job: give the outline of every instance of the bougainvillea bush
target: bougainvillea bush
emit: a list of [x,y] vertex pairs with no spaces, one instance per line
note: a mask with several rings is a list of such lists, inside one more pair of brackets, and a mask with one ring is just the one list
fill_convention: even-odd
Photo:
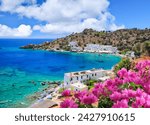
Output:
[[88,91],[84,91],[74,92],[73,96],[71,96],[68,100],[68,98],[62,102],[61,101],[60,107],[63,108],[112,108],[131,108],[129,107],[136,108],[150,108],[150,60],[145,60],[147,61],[142,61],[136,64],[135,68],[131,70],[128,70],[124,68],[118,71],[117,76],[113,79],[108,80],[102,83],[99,83],[95,84],[94,88]]

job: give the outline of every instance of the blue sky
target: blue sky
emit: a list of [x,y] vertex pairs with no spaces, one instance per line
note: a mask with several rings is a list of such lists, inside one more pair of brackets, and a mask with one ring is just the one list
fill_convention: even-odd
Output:
[[123,24],[126,26],[124,27],[131,28],[135,27],[140,28],[150,28],[150,0],[109,0],[110,2],[109,11],[116,17],[116,21],[114,21],[118,24]]
[[118,29],[127,28],[150,28],[149,21],[150,23],[150,0],[60,0],[12,0],[0,0],[0,38],[7,37],[5,38],[12,37],[26,37],[33,38],[37,37],[42,38],[52,38],[61,37],[72,33],[73,32],[80,32],[86,28],[92,28],[99,31],[104,30],[109,30],[113,31]]

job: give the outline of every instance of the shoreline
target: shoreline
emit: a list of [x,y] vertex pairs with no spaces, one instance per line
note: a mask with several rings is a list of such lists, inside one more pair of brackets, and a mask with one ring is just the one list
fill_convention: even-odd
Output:
[[32,99],[33,98],[34,98],[33,102],[26,108],[32,108],[33,105],[37,104],[42,101],[43,101],[49,97],[49,95],[53,94],[53,96],[56,91],[57,89],[58,91],[58,87],[61,86],[61,85],[63,81],[53,81],[51,84],[47,82],[48,83],[44,82],[45,83],[47,84],[43,84],[43,86],[47,85],[49,86],[47,86],[42,90],[35,93],[29,96],[28,97]]
[[[100,54],[100,55],[104,54],[111,55],[123,58],[126,57],[126,56],[122,54],[118,54],[117,52],[117,54],[107,53],[95,52],[81,51],[73,51],[61,50],[57,50],[43,49],[27,49],[30,50],[35,50],[40,51],[53,52],[66,53],[76,53],[81,54],[79,53],[83,54],[81,53],[86,54]],[[21,49],[22,49],[22,48],[21,47]],[[26,49],[25,48],[25,50],[26,50]]]
[[[61,85],[58,86],[50,88],[47,88],[47,91],[42,91],[44,92],[40,94],[40,98],[37,99],[29,106],[26,108],[45,108],[40,106],[41,104],[41,102],[43,106],[48,103],[46,102],[49,101],[49,103],[48,105],[52,105],[50,103],[51,102],[53,101],[54,103],[56,99],[57,101],[59,94],[58,95],[59,91],[60,87],[61,89]],[[55,106],[57,104],[58,105],[56,102]],[[50,108],[52,106],[48,107]]]

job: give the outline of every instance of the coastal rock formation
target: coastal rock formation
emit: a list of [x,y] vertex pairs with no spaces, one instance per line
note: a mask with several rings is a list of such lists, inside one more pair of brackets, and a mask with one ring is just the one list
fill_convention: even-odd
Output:
[[91,43],[95,44],[108,45],[116,46],[121,51],[126,49],[135,51],[137,53],[150,56],[150,29],[146,29],[140,30],[142,29],[133,28],[135,29],[123,29],[112,32],[110,31],[103,31],[99,32],[92,29],[85,29],[83,32],[79,33],[73,33],[70,35],[63,38],[60,38],[55,40],[51,42],[45,42],[41,44],[37,45],[29,44],[31,45],[24,46],[20,48],[27,49],[34,49],[51,50],[49,51],[55,50],[53,51],[60,50],[65,50],[70,51],[70,47],[68,46],[69,42],[74,41],[78,42],[78,46],[84,48],[87,44]]
[[19,47],[22,49],[32,49],[37,48],[37,46],[33,44],[30,44],[25,46]]

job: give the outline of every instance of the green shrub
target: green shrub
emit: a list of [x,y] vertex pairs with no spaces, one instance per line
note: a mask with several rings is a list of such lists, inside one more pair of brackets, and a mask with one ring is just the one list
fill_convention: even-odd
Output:
[[66,88],[61,88],[58,90],[60,94],[61,93],[65,90],[65,89]]
[[146,41],[142,43],[137,43],[134,45],[133,50],[135,51],[135,55],[138,56],[143,55],[150,56],[150,41]]
[[121,54],[124,55],[129,51],[131,51],[129,49],[125,49],[121,51]]
[[150,56],[150,41],[145,41],[142,46],[142,50],[143,54],[148,55],[146,56]]
[[118,87],[121,89],[131,89],[132,87],[133,90],[137,90],[138,88],[143,89],[141,85],[138,85],[132,82],[130,83],[123,84]]
[[67,51],[70,51],[71,49],[71,47],[69,46],[64,46],[63,49]]
[[87,87],[88,85],[88,89],[90,89],[94,87],[94,84],[98,81],[96,80],[90,80],[86,81],[86,83]]
[[112,107],[113,103],[111,99],[108,97],[101,97],[98,103],[98,108],[107,108]]
[[123,68],[126,68],[128,71],[131,67],[131,62],[129,58],[124,58],[114,67],[114,71],[117,75],[117,72]]

